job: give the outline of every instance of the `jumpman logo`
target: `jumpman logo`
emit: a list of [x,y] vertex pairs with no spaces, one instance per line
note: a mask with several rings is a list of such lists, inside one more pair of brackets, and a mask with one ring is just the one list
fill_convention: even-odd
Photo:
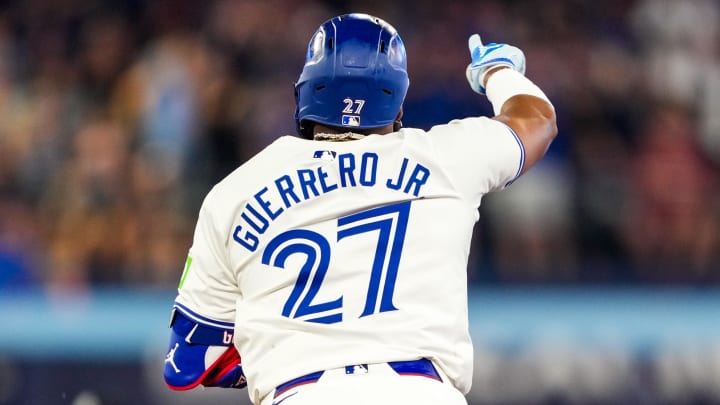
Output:
[[175,352],[179,346],[179,343],[176,343],[174,347],[170,350],[166,356],[165,361],[165,363],[170,363],[176,373],[180,373],[181,371],[176,365],[174,359]]

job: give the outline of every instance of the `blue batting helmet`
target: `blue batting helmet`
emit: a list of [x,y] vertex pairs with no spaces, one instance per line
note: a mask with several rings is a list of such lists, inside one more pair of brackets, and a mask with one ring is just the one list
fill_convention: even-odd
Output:
[[300,135],[306,138],[312,138],[312,123],[321,123],[329,126],[352,129],[380,128],[394,123],[403,103],[409,85],[406,56],[404,45],[396,30],[386,22],[370,15],[357,13],[338,16],[323,23],[315,33],[309,43],[305,64],[298,81],[295,85],[296,101],[295,119]]

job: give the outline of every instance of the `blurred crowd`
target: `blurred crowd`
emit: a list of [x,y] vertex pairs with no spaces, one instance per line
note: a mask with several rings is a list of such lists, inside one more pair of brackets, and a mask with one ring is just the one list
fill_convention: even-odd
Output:
[[200,203],[211,186],[278,136],[295,133],[293,84],[302,68],[307,41],[321,21],[344,12],[367,12],[385,19],[398,29],[407,46],[411,84],[405,105],[404,125],[425,128],[464,116],[492,114],[488,102],[471,91],[464,77],[469,33],[479,32],[486,42],[509,42],[525,50],[529,76],[547,92],[558,112],[560,133],[544,161],[505,191],[485,197],[468,273],[472,283],[524,284],[529,283],[623,283],[720,285],[720,0],[660,0],[452,1],[415,0],[411,2],[292,0],[20,0],[0,2],[0,290],[32,285],[55,289],[82,289],[97,285],[175,287],[182,271]]

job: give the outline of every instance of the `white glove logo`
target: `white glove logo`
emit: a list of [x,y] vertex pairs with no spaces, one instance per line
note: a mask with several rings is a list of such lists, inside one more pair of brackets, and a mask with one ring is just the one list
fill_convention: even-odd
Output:
[[178,348],[180,343],[176,343],[174,347],[170,350],[166,356],[165,361],[165,363],[170,363],[170,364],[173,368],[175,372],[176,373],[180,373],[181,371],[176,365],[174,361],[174,358],[175,352]]

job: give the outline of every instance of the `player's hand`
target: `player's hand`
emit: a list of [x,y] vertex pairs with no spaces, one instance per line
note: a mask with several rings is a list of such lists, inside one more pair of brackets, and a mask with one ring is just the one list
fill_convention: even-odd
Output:
[[525,57],[522,51],[518,48],[507,44],[495,43],[483,44],[478,34],[473,34],[468,41],[468,45],[471,56],[471,61],[466,70],[466,76],[471,88],[476,92],[485,95],[485,78],[487,73],[494,68],[501,66],[505,66],[513,69],[525,75]]

